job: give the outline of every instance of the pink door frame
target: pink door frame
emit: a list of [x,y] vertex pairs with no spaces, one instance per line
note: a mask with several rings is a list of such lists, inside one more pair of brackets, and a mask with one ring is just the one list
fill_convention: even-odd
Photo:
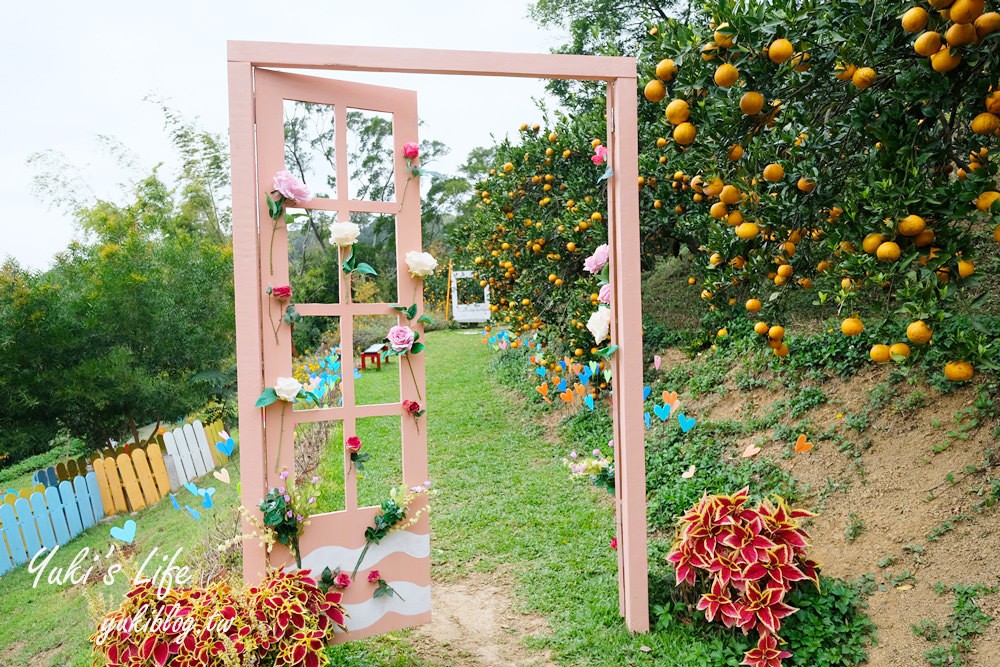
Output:
[[[255,68],[305,69],[587,80],[604,81],[607,85],[607,144],[614,173],[609,180],[609,233],[611,285],[613,289],[611,339],[619,348],[612,358],[614,381],[613,407],[620,612],[632,632],[645,632],[649,630],[647,539],[644,450],[642,332],[640,288],[640,248],[638,192],[637,70],[634,58],[439,50],[234,41],[228,42],[228,60],[237,341],[239,414],[254,414],[254,404],[264,386],[260,329],[261,306],[258,285],[258,244],[259,198],[256,178],[253,97]],[[244,507],[255,507],[260,496],[248,497],[265,484],[265,459],[249,455],[263,450],[263,419],[240,420]],[[263,571],[264,555],[244,546],[244,577],[255,578]]]

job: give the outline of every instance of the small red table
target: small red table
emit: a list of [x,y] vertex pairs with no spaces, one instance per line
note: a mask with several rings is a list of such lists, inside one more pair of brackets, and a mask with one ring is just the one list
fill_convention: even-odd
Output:
[[366,371],[366,363],[369,359],[375,362],[377,370],[381,370],[381,357],[383,352],[389,348],[384,344],[374,344],[365,349],[361,354],[361,369]]

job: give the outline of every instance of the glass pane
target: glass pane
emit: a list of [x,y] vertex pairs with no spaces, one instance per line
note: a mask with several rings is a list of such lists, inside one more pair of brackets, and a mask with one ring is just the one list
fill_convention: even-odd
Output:
[[398,357],[389,357],[385,360],[381,360],[381,351],[384,347],[384,340],[390,328],[398,323],[397,315],[356,316],[354,320],[354,358],[359,370],[355,375],[355,404],[362,405],[396,403],[400,402],[400,373],[406,362]]
[[365,110],[347,109],[347,146],[350,169],[348,193],[351,199],[373,201],[392,201],[394,197],[394,166],[393,125],[392,114]]
[[293,356],[292,361],[293,375],[316,399],[318,403],[308,400],[300,400],[295,403],[295,410],[306,410],[318,407],[338,407],[341,402],[341,384],[340,323],[338,317],[302,317],[295,323]]
[[339,303],[339,279],[337,247],[330,242],[330,224],[336,220],[336,212],[287,208],[286,213],[288,236],[289,277],[293,295],[292,301],[299,303]]
[[286,168],[307,185],[315,198],[336,198],[337,192],[335,157],[335,126],[333,106],[289,100],[284,100],[285,156]]
[[317,487],[321,490],[312,513],[317,514],[337,511],[345,509],[342,422],[338,421],[326,421],[299,425],[296,427],[295,456],[297,479],[307,482],[314,476],[320,477]]
[[[397,293],[397,268],[395,226],[395,216],[355,212],[351,212],[351,221],[360,227],[361,233],[354,247],[356,261],[368,264],[377,272],[376,276],[354,274],[352,277],[352,301],[356,303],[399,303]],[[413,302],[411,298],[405,305]]]
[[368,454],[368,458],[357,472],[358,478],[358,501],[359,507],[378,505],[389,496],[390,488],[402,486],[402,472],[401,417],[391,416],[366,418],[357,420],[356,436],[362,441],[360,455]]

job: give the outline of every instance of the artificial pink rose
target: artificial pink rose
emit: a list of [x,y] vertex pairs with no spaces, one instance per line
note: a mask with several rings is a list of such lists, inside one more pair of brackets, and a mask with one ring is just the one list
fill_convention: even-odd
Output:
[[394,351],[399,352],[408,352],[412,347],[415,341],[415,333],[409,326],[397,326],[390,327],[390,329],[387,335],[387,340]]
[[600,288],[599,293],[599,300],[601,303],[610,304],[612,295],[611,287],[609,284],[605,284]]
[[403,409],[409,414],[415,414],[421,410],[420,406],[418,402],[408,400],[404,400],[402,404]]
[[345,572],[339,572],[334,579],[334,586],[340,588],[347,588],[351,584],[351,580],[350,575]]
[[595,149],[595,154],[591,157],[592,161],[595,165],[599,165],[606,162],[607,156],[607,148],[602,145],[598,145]]
[[409,142],[404,145],[403,150],[403,154],[405,158],[409,159],[413,159],[419,157],[419,145],[415,142]]
[[362,443],[359,437],[355,436],[348,437],[347,442],[347,449],[349,453],[356,453],[360,451],[362,447]]
[[291,299],[292,293],[290,286],[280,286],[272,288],[271,293],[273,297],[283,301]]
[[372,570],[368,575],[368,579],[369,583],[375,583],[377,582],[382,578],[378,570]]
[[609,248],[608,244],[602,244],[596,248],[593,254],[585,260],[584,265],[585,270],[592,274],[596,274],[600,272],[608,262],[609,258]]
[[307,186],[300,181],[287,170],[281,170],[275,174],[273,182],[273,189],[287,199],[293,200],[298,203],[305,203],[309,201],[313,198]]

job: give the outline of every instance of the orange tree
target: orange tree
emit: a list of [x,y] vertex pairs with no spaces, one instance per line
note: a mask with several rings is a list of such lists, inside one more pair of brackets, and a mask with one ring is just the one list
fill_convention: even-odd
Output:
[[[649,27],[640,47],[640,197],[644,255],[647,259],[670,252],[688,256],[713,329],[728,325],[733,332],[757,330],[780,357],[790,353],[782,332],[789,310],[805,305],[842,320],[843,335],[859,337],[876,361],[905,358],[913,351],[934,363],[949,361],[948,378],[966,380],[973,364],[992,367],[997,354],[995,322],[980,313],[989,295],[979,284],[985,271],[976,251],[995,256],[1000,210],[995,152],[1000,124],[1000,16],[976,0],[861,3],[854,0],[756,3],[719,0],[689,24],[668,20]],[[523,129],[520,144],[502,144],[494,170],[480,185],[478,207],[463,231],[462,248],[495,291],[498,321],[525,329],[550,327],[549,342],[586,355],[595,344],[583,325],[595,305],[596,279],[582,270],[583,258],[607,237],[603,223],[589,224],[591,212],[604,213],[604,188],[596,182],[603,169],[590,161],[592,139],[602,137],[604,100],[595,98],[593,111],[558,121],[553,133]]]

